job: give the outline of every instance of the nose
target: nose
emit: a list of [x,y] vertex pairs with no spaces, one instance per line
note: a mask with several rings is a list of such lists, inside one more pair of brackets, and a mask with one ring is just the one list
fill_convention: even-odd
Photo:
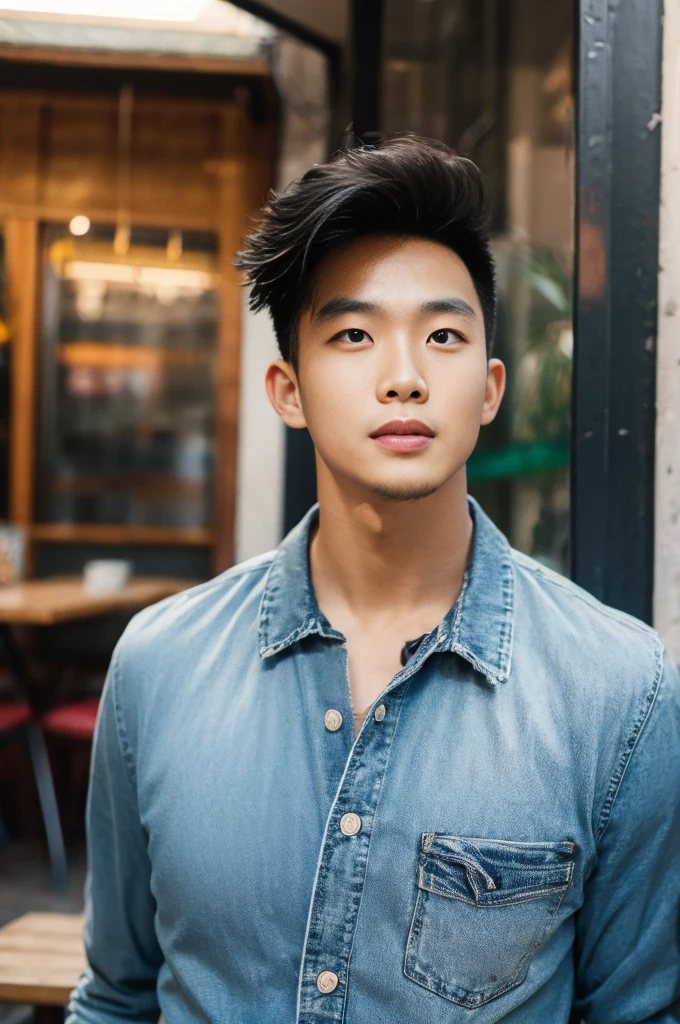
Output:
[[381,403],[413,401],[421,403],[427,401],[429,394],[428,386],[414,358],[409,344],[405,340],[402,344],[385,346],[385,354],[381,364],[377,388],[377,398]]

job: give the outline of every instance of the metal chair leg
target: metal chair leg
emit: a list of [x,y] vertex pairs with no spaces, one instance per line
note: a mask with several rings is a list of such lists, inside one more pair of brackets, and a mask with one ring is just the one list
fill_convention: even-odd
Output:
[[35,777],[48,846],[50,862],[52,888],[63,892],[67,887],[68,877],[65,848],[52,777],[44,736],[37,722],[30,722],[25,726],[31,761]]
[[61,1006],[41,1005],[35,1007],[32,1014],[32,1021],[36,1024],[63,1024],[65,1016],[65,1008]]

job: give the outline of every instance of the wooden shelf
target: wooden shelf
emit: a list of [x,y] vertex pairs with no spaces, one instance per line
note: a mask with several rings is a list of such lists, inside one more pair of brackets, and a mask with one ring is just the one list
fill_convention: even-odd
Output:
[[86,524],[54,523],[52,524],[35,524],[28,527],[27,532],[32,540],[56,543],[72,542],[87,543],[210,547],[216,542],[213,529],[152,526],[131,526],[111,524]]
[[108,52],[65,47],[17,46],[0,44],[0,59],[16,60],[73,66],[138,69],[208,73],[228,75],[268,77],[272,74],[269,62],[263,58],[247,58],[211,56],[191,54],[138,53],[115,51]]
[[219,285],[219,271],[217,254],[197,251],[183,251],[178,260],[168,260],[165,249],[158,246],[133,244],[125,255],[118,255],[113,251],[112,242],[85,240],[72,237],[66,237],[53,242],[49,249],[49,258],[55,268],[61,272],[64,265],[73,261],[90,264],[128,268],[150,268],[156,270],[183,271],[194,271],[213,278],[213,284]]
[[102,368],[111,369],[148,369],[153,370],[167,368],[189,369],[211,361],[216,357],[213,352],[188,349],[172,349],[155,346],[130,345],[117,343],[83,341],[65,343],[57,346],[56,357],[60,364],[70,367]]
[[73,497],[88,497],[100,499],[117,492],[133,499],[151,501],[179,501],[203,497],[210,485],[210,479],[207,473],[190,477],[182,477],[171,473],[151,472],[103,473],[96,475],[79,473],[71,475],[54,474],[50,479],[49,486],[51,495],[65,495]]

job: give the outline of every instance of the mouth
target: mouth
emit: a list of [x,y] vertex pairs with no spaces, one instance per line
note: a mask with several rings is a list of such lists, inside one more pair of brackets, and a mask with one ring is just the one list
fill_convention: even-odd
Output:
[[408,452],[420,450],[428,446],[434,437],[434,431],[423,422],[413,419],[406,420],[392,420],[382,426],[369,436],[383,447],[396,452]]

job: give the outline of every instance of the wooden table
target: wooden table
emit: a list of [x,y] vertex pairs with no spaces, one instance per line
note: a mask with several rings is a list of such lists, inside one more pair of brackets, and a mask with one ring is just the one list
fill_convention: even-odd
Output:
[[[164,577],[134,577],[118,593],[101,596],[91,595],[84,589],[82,576],[56,576],[0,587],[0,639],[5,649],[14,680],[15,693],[32,707],[39,718],[32,696],[31,677],[25,656],[13,632],[13,626],[42,627],[124,611],[136,611],[193,586],[196,581]],[[53,886],[61,891],[67,884],[66,856],[51,772],[43,735],[36,722],[27,724],[29,745],[49,848]]]
[[133,577],[120,592],[104,596],[91,595],[85,591],[82,576],[56,576],[0,587],[0,624],[45,626],[117,612],[138,610],[195,585],[196,581],[165,577]]
[[66,1006],[70,995],[86,965],[83,937],[83,914],[29,913],[0,928],[0,1000],[43,1006]]

